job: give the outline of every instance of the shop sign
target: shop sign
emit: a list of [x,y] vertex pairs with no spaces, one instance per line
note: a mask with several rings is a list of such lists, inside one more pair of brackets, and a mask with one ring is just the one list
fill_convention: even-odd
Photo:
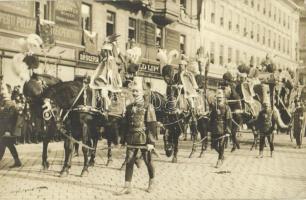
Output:
[[36,26],[36,20],[33,18],[26,17],[14,14],[3,12],[5,11],[0,11],[0,29],[8,30],[10,31],[14,31],[22,33],[31,33],[35,32]]
[[34,18],[34,6],[35,1],[0,1],[0,11],[5,11],[3,12],[9,13],[15,15],[22,16],[30,18]]
[[151,73],[156,74],[160,74],[160,66],[155,64],[143,63],[141,64],[140,65],[139,70],[143,72]]
[[55,10],[55,24],[57,24],[70,27],[80,27],[81,25],[81,0],[58,0],[56,1]]
[[99,64],[100,62],[99,56],[95,55],[92,55],[82,51],[83,52],[79,52],[79,59],[80,61],[92,63]]
[[68,28],[63,26],[55,25],[54,30],[54,36],[56,40],[72,43],[81,45],[82,32],[81,29],[76,29]]

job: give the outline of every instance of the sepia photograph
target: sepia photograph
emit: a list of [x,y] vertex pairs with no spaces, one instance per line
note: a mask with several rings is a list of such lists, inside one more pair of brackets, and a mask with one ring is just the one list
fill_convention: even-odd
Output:
[[262,200],[306,200],[306,145],[302,144],[306,136],[306,0],[0,0],[0,200],[131,200]]

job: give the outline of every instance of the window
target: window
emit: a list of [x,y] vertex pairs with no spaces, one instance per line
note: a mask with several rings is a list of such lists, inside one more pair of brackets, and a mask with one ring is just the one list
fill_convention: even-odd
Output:
[[40,17],[40,2],[36,1],[35,4],[35,18]]
[[186,0],[180,0],[180,5],[181,9],[185,10],[186,8]]
[[220,26],[222,26],[223,28],[224,24],[224,6],[221,6],[220,11]]
[[92,29],[91,23],[92,21],[92,15],[91,10],[92,12],[91,6],[88,4],[82,3],[81,12],[81,18],[82,20],[81,25],[84,30],[86,30],[91,31]]
[[106,36],[109,36],[115,34],[115,13],[111,12],[112,11],[107,11],[107,15],[106,30]]
[[278,12],[279,20],[278,18],[278,23],[281,24],[281,19],[282,13],[281,15],[281,10],[279,8]]
[[289,44],[290,46],[289,40],[287,40],[287,53],[289,56]]
[[245,16],[244,21],[244,25],[243,32],[243,36],[245,36],[246,38],[247,34],[247,20]]
[[214,1],[210,2],[212,3],[211,12],[211,23],[215,24],[213,23],[215,23],[215,18],[216,6],[216,2]]
[[259,66],[260,64],[260,58],[258,57],[256,57],[256,66]]
[[184,35],[180,35],[180,52],[181,54],[185,54],[186,39],[186,36]]
[[282,50],[281,49],[281,38],[282,37],[278,36],[278,51]]
[[274,20],[275,22],[276,20],[276,13],[277,15],[276,7],[273,7],[274,13],[274,18],[273,16]]
[[215,62],[214,60],[216,59],[214,59],[215,53],[215,44],[216,43],[212,42],[210,44],[210,61],[213,65]]
[[229,15],[228,28],[231,32],[232,29],[232,10],[229,10]]
[[290,16],[288,16],[288,20],[287,25],[288,29],[290,29]]
[[251,25],[251,29],[250,38],[253,39],[254,39],[254,22],[252,22]]
[[231,63],[232,61],[232,49],[230,46],[228,49],[228,63]]
[[238,13],[237,15],[236,28],[237,33],[241,32],[240,31],[240,17]]
[[286,51],[286,40],[284,36],[283,41],[283,53],[287,52]]
[[240,51],[238,50],[236,50],[236,64],[239,65],[240,63]]
[[251,0],[251,7],[254,8],[254,0]]
[[268,15],[270,19],[272,17],[272,13],[271,8],[272,10],[271,3],[269,0],[268,5]]
[[276,49],[276,42],[277,38],[276,37],[276,33],[274,33],[273,42],[273,48]]
[[136,19],[130,18],[129,18],[128,33],[128,39],[130,40],[134,39],[136,42]]
[[219,60],[220,65],[223,66],[224,62],[223,58],[224,60],[224,46],[222,45],[220,45],[220,49]]
[[268,47],[271,47],[271,30],[269,30],[268,33]]
[[160,27],[156,27],[156,45],[157,47],[161,47],[162,49],[162,29]]
[[245,51],[243,54],[243,59],[246,63],[247,61],[247,53]]
[[260,12],[260,1],[258,1],[257,6],[257,11]]
[[44,13],[44,17],[43,19],[47,20],[54,21],[55,15],[54,17],[55,9],[55,1],[46,1],[45,3],[44,1],[43,7]]
[[263,38],[262,42],[264,46],[266,41],[265,42],[266,37],[265,39],[266,31],[264,26],[263,29]]
[[249,1],[248,3],[248,0],[244,0],[244,4],[247,5],[248,5]]
[[264,0],[263,9],[263,13],[265,16],[266,12],[266,0]]
[[285,13],[284,12],[283,19],[283,26],[286,27],[286,20],[287,18]]
[[260,26],[261,25],[257,24],[257,41],[259,44],[260,40]]

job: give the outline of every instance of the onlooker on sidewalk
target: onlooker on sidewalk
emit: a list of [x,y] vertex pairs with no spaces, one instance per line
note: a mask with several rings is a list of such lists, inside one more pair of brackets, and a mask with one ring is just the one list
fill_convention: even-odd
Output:
[[295,99],[295,110],[293,116],[293,133],[296,140],[296,148],[301,148],[302,143],[303,131],[305,128],[305,119],[306,121],[304,114],[304,109],[299,99]]

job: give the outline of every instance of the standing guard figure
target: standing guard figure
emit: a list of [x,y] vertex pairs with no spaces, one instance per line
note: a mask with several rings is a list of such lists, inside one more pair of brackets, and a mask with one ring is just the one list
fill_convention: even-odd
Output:
[[231,111],[229,107],[225,102],[224,94],[223,90],[218,90],[217,93],[217,104],[213,107],[210,118],[211,120],[210,122],[212,142],[212,148],[214,148],[218,153],[218,160],[216,166],[216,168],[220,167],[222,164],[224,160],[224,156],[225,140],[230,134],[232,125],[232,118]]
[[293,126],[294,136],[296,140],[296,148],[301,148],[302,143],[303,131],[305,128],[305,119],[306,121],[304,114],[304,109],[302,105],[301,104],[300,100],[296,99],[295,102],[295,110],[293,116]]
[[10,98],[9,93],[7,87],[2,81],[2,75],[0,78],[0,133],[0,160],[1,160],[5,152],[6,146],[9,149],[13,157],[15,162],[14,163],[10,168],[19,167],[22,165],[17,152],[15,145],[16,137],[15,132],[15,128],[17,120],[18,115],[18,111],[14,102]]
[[131,88],[135,101],[131,104],[127,106],[126,110],[127,132],[125,138],[127,145],[126,158],[125,181],[125,185],[122,191],[117,195],[128,194],[132,192],[131,185],[132,178],[134,165],[137,158],[137,154],[140,149],[143,158],[148,170],[149,178],[149,185],[146,191],[151,193],[153,188],[154,173],[154,169],[152,161],[152,156],[151,151],[154,147],[152,143],[154,143],[146,133],[145,120],[146,111],[144,101],[142,85],[136,82],[132,82]]
[[270,153],[271,157],[272,157],[274,149],[274,144],[273,144],[275,129],[276,122],[274,117],[273,115],[273,111],[271,107],[269,102],[264,102],[263,104],[263,108],[260,112],[256,121],[256,126],[258,131],[259,129],[260,139],[259,158],[263,158],[263,152],[265,144],[265,138],[267,138],[270,148]]

